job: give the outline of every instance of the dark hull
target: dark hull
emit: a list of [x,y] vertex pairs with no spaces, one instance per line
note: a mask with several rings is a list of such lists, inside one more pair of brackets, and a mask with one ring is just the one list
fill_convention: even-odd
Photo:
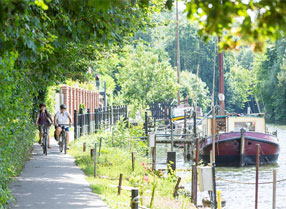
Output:
[[[252,132],[245,132],[245,152],[244,159],[245,165],[255,165],[256,161],[256,144],[260,144],[260,164],[269,164],[277,162],[279,155],[280,150],[277,138],[271,135],[262,133]],[[217,137],[215,146],[216,150],[216,166],[239,166],[241,158],[240,152],[241,140],[241,132],[233,132],[231,133],[225,133],[221,134]],[[212,137],[208,137],[201,145],[200,156],[204,163],[209,163],[210,159],[209,153],[212,149]]]

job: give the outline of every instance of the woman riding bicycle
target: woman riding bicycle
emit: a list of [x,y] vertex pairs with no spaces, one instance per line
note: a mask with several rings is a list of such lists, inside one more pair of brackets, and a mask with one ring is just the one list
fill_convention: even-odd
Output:
[[61,133],[62,129],[60,125],[62,125],[63,123],[66,132],[66,136],[67,144],[69,143],[69,126],[66,124],[72,124],[72,120],[70,115],[66,110],[66,105],[64,104],[63,103],[60,107],[60,111],[56,113],[54,120],[55,121],[56,133],[56,140],[58,139]]
[[40,126],[39,127],[39,144],[43,143],[41,142],[43,137],[44,130],[44,126],[46,126],[47,130],[48,138],[48,148],[50,148],[50,144],[49,129],[51,125],[53,122],[51,114],[47,111],[46,106],[44,103],[41,103],[39,107],[40,107],[40,109],[37,114],[36,121],[36,125]]

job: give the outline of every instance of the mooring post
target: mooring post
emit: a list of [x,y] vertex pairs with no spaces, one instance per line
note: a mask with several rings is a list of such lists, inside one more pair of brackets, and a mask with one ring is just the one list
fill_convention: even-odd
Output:
[[86,152],[86,142],[84,142],[83,145],[83,152]]
[[241,135],[240,154],[240,165],[242,168],[245,164],[245,131],[246,133],[245,129],[241,128],[243,129],[240,129]]
[[195,138],[197,135],[197,130],[196,117],[196,113],[194,110],[193,115],[193,132]]
[[215,163],[213,160],[212,167],[213,182],[213,201],[214,209],[217,209],[217,199],[216,195],[217,197],[216,192],[216,180],[215,167]]
[[175,186],[173,194],[173,197],[177,197],[178,195],[178,193],[179,185],[181,181],[181,177],[179,177]]
[[148,118],[147,111],[145,111],[145,135],[147,138],[148,134]]
[[123,174],[120,174],[119,181],[118,190],[118,194],[119,196],[121,192],[122,180]]
[[197,207],[197,167],[194,163],[192,166],[192,189],[191,198],[191,202],[195,204]]
[[[187,132],[187,128],[186,125],[187,127],[186,114],[186,110],[184,110],[184,124],[183,133],[186,134]],[[186,162],[187,158],[187,148],[188,144],[184,143],[184,159]],[[186,139],[188,137],[185,136],[182,138]]]
[[97,143],[95,143],[94,154],[94,177],[98,176],[97,175]]
[[176,152],[167,152],[167,157],[168,173],[172,172],[170,170],[171,167],[172,171],[175,171],[176,169]]
[[277,182],[276,177],[276,169],[274,169],[273,172],[273,198],[272,205],[272,209],[275,209],[276,207],[276,182],[277,184],[276,180]]
[[256,144],[256,177],[255,192],[255,209],[258,209],[258,188],[259,172],[259,156],[260,152],[259,154],[260,145],[258,144]]
[[186,134],[187,132],[187,113],[185,109],[184,112],[184,126],[183,133]]
[[135,169],[135,156],[133,151],[132,153],[132,171],[136,170]]
[[131,191],[131,209],[138,209],[139,207],[139,199],[138,188],[133,188]]
[[196,166],[198,166],[199,158],[199,139],[197,136],[196,141],[196,159],[195,160]]

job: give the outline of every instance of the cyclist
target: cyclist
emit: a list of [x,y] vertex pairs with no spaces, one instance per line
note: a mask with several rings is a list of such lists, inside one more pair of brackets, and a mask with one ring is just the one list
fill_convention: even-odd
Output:
[[51,125],[53,122],[51,114],[47,111],[46,106],[44,103],[41,103],[39,107],[40,107],[40,109],[37,114],[36,121],[36,125],[40,126],[39,127],[39,138],[40,138],[38,143],[41,144],[42,142],[43,133],[44,133],[43,127],[46,126],[47,126],[48,142],[48,148],[50,148],[50,144],[49,129]]
[[[66,135],[67,145],[69,142],[69,126],[66,124],[70,124],[71,126],[72,120],[70,115],[66,110],[66,106],[67,105],[63,104],[61,105],[60,106],[60,111],[56,113],[55,117],[54,118],[56,130],[56,140],[58,139],[61,133],[62,129],[59,125],[64,124],[64,127],[66,131]],[[68,150],[68,147],[67,148]]]

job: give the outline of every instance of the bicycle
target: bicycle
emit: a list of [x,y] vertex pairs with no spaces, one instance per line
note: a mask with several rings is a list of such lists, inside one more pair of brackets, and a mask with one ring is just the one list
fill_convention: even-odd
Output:
[[59,146],[60,152],[63,152],[63,150],[65,155],[66,153],[67,147],[66,132],[65,126],[67,125],[70,126],[70,124],[58,124],[58,126],[62,129],[61,133],[59,137]]
[[48,134],[47,129],[48,125],[41,125],[43,132],[43,141],[42,146],[43,150],[43,154],[47,155],[48,149]]

